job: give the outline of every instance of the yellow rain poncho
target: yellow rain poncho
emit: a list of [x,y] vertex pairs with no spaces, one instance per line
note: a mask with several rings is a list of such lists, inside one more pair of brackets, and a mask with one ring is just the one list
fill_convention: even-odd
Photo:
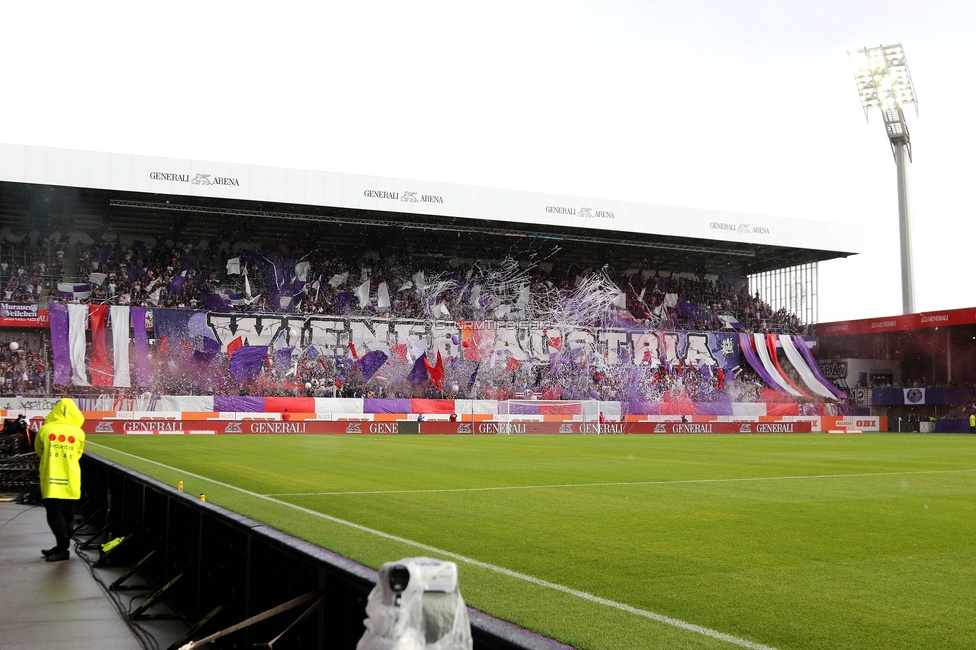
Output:
[[50,412],[35,438],[35,451],[39,457],[39,463],[42,498],[78,500],[81,495],[81,475],[79,460],[83,454],[85,435],[81,427],[85,418],[72,399],[65,398],[60,400]]

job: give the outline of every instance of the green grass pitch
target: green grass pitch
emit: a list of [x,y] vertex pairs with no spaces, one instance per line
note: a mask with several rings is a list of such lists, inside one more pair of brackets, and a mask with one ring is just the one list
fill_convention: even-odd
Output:
[[810,435],[450,436],[233,436],[89,436],[87,450],[173,485],[182,479],[186,491],[372,566],[403,557],[426,555],[458,561],[461,590],[468,604],[581,649],[667,648],[976,648],[976,435]]

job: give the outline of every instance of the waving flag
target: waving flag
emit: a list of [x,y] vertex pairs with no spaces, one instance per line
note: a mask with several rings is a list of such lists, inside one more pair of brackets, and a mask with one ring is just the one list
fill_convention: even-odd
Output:
[[430,379],[439,390],[440,388],[441,390],[445,371],[442,357],[440,351],[438,351],[436,363],[432,366],[428,362],[425,354],[422,358],[424,365],[430,376]]
[[374,350],[363,356],[356,364],[363,374],[364,380],[369,381],[378,369],[382,367],[387,362],[388,356],[383,352],[378,350]]
[[239,381],[255,379],[260,374],[263,369],[268,352],[268,346],[243,346],[236,349],[230,360],[229,367],[229,373],[235,380]]

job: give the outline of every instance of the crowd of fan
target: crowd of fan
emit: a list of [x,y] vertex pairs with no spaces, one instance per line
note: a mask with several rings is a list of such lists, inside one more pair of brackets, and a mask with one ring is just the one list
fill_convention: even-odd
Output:
[[[785,310],[774,311],[756,295],[750,295],[745,282],[634,268],[587,269],[548,260],[524,262],[420,261],[405,254],[381,256],[373,250],[355,258],[295,250],[232,250],[227,243],[149,247],[136,240],[129,248],[117,242],[76,243],[43,255],[25,250],[0,250],[0,279],[8,302],[36,302],[47,293],[48,300],[133,305],[155,308],[204,309],[215,294],[237,311],[281,311],[281,270],[294,272],[297,260],[310,263],[303,284],[288,276],[284,285],[295,292],[286,311],[303,314],[390,316],[400,318],[448,318],[456,321],[519,318],[518,309],[511,309],[526,285],[530,296],[552,299],[570,295],[584,276],[598,272],[626,296],[625,305],[616,310],[613,324],[671,330],[708,331],[734,326],[747,331],[797,332],[802,324]],[[762,381],[746,372],[730,376],[701,369],[644,366],[594,369],[587,360],[569,359],[554,365],[528,363],[515,370],[463,361],[451,368],[443,385],[415,384],[381,371],[367,384],[353,364],[337,358],[302,364],[289,374],[269,367],[256,382],[234,382],[223,368],[175,367],[160,353],[155,360],[153,391],[159,394],[224,394],[307,395],[347,397],[436,397],[576,399],[669,400],[712,401],[725,392],[741,402],[761,399]],[[45,377],[40,353],[21,340],[13,350],[9,340],[0,349],[0,375],[4,395],[44,393]],[[55,289],[65,270],[72,268],[74,284],[89,283],[88,297],[61,294]],[[472,297],[471,287],[500,287],[507,294],[503,301]],[[388,287],[390,305],[380,310],[376,296],[382,282]],[[237,256],[248,275],[228,273],[228,259]],[[436,291],[423,294],[416,290],[418,271]],[[362,304],[357,292],[368,281],[368,304]]]
[[63,274],[61,261],[63,254],[43,255],[36,251],[29,253],[26,246],[16,246],[12,244],[3,244],[0,248],[0,286],[3,292],[3,300],[8,302],[31,303],[37,302],[44,293],[52,288]]
[[0,341],[0,387],[0,396],[6,397],[30,395],[41,395],[46,393],[46,378],[41,350],[35,347],[31,347],[29,340],[25,338],[18,339],[7,336]]
[[[190,309],[205,308],[208,296],[234,297],[231,308],[240,311],[283,311],[305,314],[394,316],[400,318],[447,318],[457,320],[500,320],[520,317],[518,308],[501,314],[489,296],[482,296],[482,305],[471,299],[471,289],[483,277],[500,275],[491,265],[472,260],[438,263],[420,262],[406,254],[383,257],[373,250],[353,259],[317,252],[307,254],[301,250],[238,251],[248,271],[246,286],[243,275],[227,273],[227,260],[232,254],[228,243],[212,242],[200,246],[182,245],[149,247],[137,240],[128,248],[117,242],[78,243],[67,253],[76,260],[76,279],[90,283],[91,291],[87,298],[59,294],[45,279],[61,272],[64,252],[24,264],[0,263],[0,280],[5,283],[5,299],[14,302],[36,302],[45,286],[52,289],[48,299],[71,301]],[[533,297],[571,294],[581,276],[601,272],[626,295],[626,307],[618,311],[618,324],[647,326],[659,329],[707,331],[728,328],[730,320],[745,331],[798,332],[803,327],[795,315],[783,309],[775,310],[747,290],[747,282],[639,269],[585,269],[568,263],[522,261],[511,275],[528,286]],[[276,293],[275,265],[293,272],[295,260],[310,262],[305,284],[283,304],[280,297],[292,293],[293,277],[286,280],[288,291]],[[438,279],[444,291],[421,298],[416,290],[402,289],[414,280],[419,270],[428,280]],[[389,292],[390,306],[378,309],[376,297],[380,284],[385,282]],[[361,305],[355,291],[368,279],[370,304]],[[433,312],[436,305],[443,305],[443,312]]]

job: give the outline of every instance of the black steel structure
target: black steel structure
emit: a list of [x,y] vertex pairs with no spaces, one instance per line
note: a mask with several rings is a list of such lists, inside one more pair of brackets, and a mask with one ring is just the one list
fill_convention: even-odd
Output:
[[[274,640],[288,648],[354,648],[362,635],[366,597],[376,581],[376,571],[260,523],[201,500],[141,474],[91,454],[83,456],[83,485],[82,512],[86,522],[79,534],[86,547],[97,550],[102,545],[123,538],[100,553],[98,564],[124,569],[110,589],[139,591],[130,617],[135,620],[178,615],[191,626],[189,636],[170,650],[253,620],[257,621],[212,641],[209,648],[267,647]],[[554,650],[567,647],[469,608],[476,650]]]

